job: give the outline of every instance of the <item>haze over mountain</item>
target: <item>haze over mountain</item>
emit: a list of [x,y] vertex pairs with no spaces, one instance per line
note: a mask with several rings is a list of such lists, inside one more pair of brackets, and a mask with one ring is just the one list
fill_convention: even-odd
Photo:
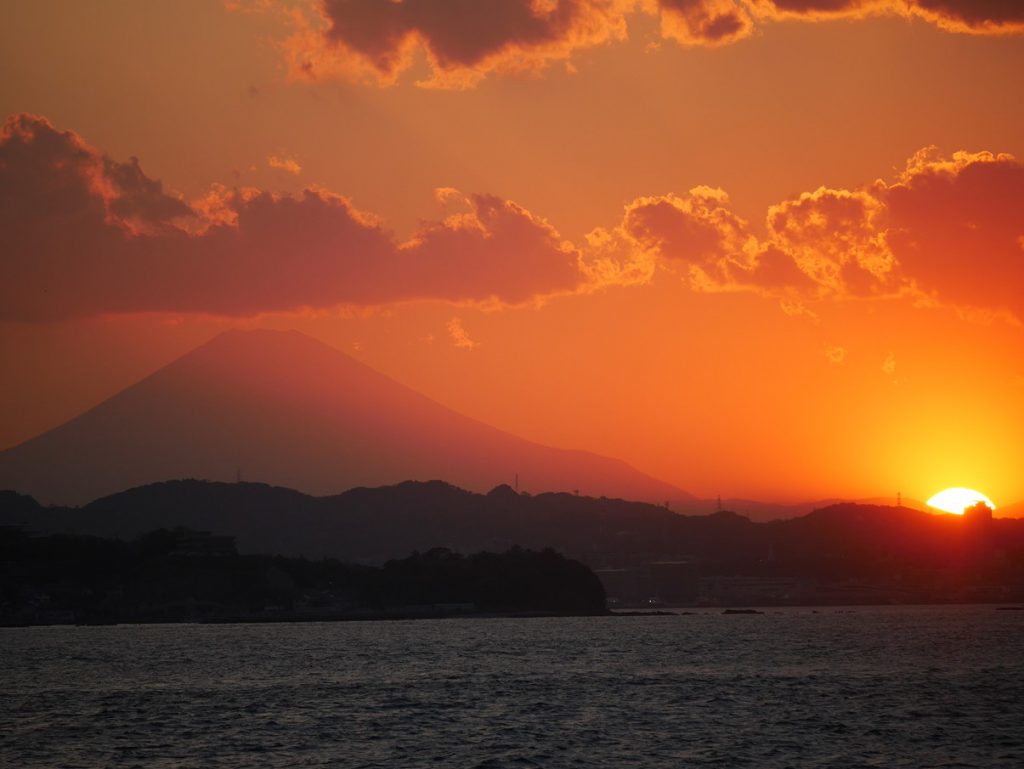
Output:
[[402,385],[337,350],[300,333],[261,330],[226,332],[65,424],[0,453],[0,487],[31,494],[43,503],[80,504],[123,489],[171,478],[234,479],[237,471],[245,478],[315,494],[332,494],[357,486],[376,486],[408,480],[442,479],[467,489],[484,491],[519,475],[524,490],[578,490],[582,493],[658,502],[690,498],[686,492],[642,473],[623,462],[583,451],[564,450],[538,445],[459,414]]

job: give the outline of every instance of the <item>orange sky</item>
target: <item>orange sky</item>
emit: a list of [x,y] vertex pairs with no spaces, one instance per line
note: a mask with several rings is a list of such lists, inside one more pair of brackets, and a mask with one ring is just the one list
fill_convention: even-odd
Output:
[[1024,500],[1024,111],[1018,80],[1024,68],[1024,13],[1015,2],[977,4],[959,0],[567,2],[439,3],[167,2],[25,3],[6,11],[0,34],[0,116],[9,118],[0,143],[0,350],[7,375],[0,380],[0,447],[14,445],[75,415],[227,327],[300,328],[461,412],[539,442],[614,455],[700,496],[745,496],[773,500],[896,495],[923,499],[951,484],[979,488],[999,505]]

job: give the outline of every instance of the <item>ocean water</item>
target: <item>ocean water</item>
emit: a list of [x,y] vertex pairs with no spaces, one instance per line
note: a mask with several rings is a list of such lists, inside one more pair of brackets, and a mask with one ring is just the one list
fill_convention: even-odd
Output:
[[1024,612],[966,606],[769,610],[764,615],[729,615],[710,610],[689,616],[538,619],[477,619],[265,625],[172,625],[0,629],[0,767],[591,767],[914,767],[1024,767]]

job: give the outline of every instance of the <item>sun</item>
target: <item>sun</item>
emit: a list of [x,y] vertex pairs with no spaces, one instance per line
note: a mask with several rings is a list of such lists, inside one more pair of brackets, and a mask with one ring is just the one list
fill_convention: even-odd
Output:
[[931,497],[927,502],[928,506],[953,514],[963,514],[965,509],[982,501],[994,511],[995,505],[987,496],[975,490],[962,487],[952,487],[944,490]]

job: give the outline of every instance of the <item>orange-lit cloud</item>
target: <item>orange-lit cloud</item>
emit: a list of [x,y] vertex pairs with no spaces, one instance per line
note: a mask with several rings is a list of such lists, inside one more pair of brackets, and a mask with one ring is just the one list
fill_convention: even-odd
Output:
[[781,20],[824,21],[843,18],[862,18],[874,14],[903,12],[905,5],[901,0],[747,0],[751,10],[757,17]]
[[370,306],[427,299],[492,306],[528,304],[553,295],[648,283],[659,269],[680,275],[691,291],[752,291],[778,300],[787,314],[814,316],[813,303],[830,299],[908,296],[973,312],[1010,314],[1024,323],[1024,165],[1009,155],[958,152],[947,159],[931,149],[917,153],[897,179],[852,190],[822,188],[769,207],[762,232],[734,213],[724,190],[699,185],[686,194],[640,197],[628,204],[617,226],[593,230],[579,247],[564,240],[549,222],[509,200],[443,188],[435,193],[449,215],[422,223],[410,239],[400,243],[373,217],[356,209],[346,198],[318,187],[295,196],[216,187],[191,205],[164,191],[160,182],[146,177],[136,159],[122,164],[97,151],[71,131],[59,131],[43,118],[20,114],[6,121],[0,140],[0,319],[51,320],[94,315],[141,312],[190,312],[232,316],[345,306]]
[[878,224],[885,207],[870,194],[862,191],[835,190],[822,187],[812,193],[804,193],[798,199],[786,201],[770,208],[766,219],[771,243],[791,257],[798,268],[824,292],[836,294],[869,295],[891,288],[894,260],[885,239],[885,229]]
[[749,271],[752,263],[752,250],[757,247],[747,230],[747,223],[729,210],[727,196],[721,189],[698,187],[685,196],[670,195],[640,198],[627,205],[620,230],[639,250],[651,254],[669,264],[684,265],[688,282],[693,288],[711,290],[728,287],[735,282],[736,273]]
[[478,343],[471,338],[463,326],[462,321],[459,317],[452,317],[447,324],[447,329],[452,343],[456,348],[471,350],[478,346]]
[[425,85],[445,87],[471,86],[491,72],[538,71],[556,61],[566,61],[575,50],[626,36],[624,12],[634,3],[620,0],[455,0],[445,3],[423,0],[384,3],[377,0],[325,0],[307,7],[306,13],[292,16],[299,28],[286,46],[293,73],[312,78],[332,76],[390,84],[413,65],[417,53],[423,51],[432,72]]
[[947,159],[931,147],[916,154],[895,182],[880,181],[860,190],[821,189],[771,207],[767,219],[770,243],[791,257],[801,271],[815,282],[818,295],[857,296],[904,293],[924,296],[937,303],[975,310],[1009,313],[1024,322],[1024,214],[1024,164],[1007,154],[957,152]]
[[[12,229],[0,233],[0,237],[9,241],[23,225],[29,225],[42,209],[51,212],[53,216],[76,223],[86,220],[127,234],[163,232],[176,218],[189,216],[192,210],[182,201],[165,193],[160,182],[146,178],[135,157],[123,164],[98,153],[71,131],[58,132],[43,119],[27,115],[18,115],[6,120],[0,138],[0,213]],[[8,248],[3,250],[8,254],[5,261],[19,256]],[[61,237],[60,233],[52,233],[52,237]]]
[[662,37],[687,45],[705,45],[714,46],[732,43],[751,34],[754,25],[751,18],[742,5],[734,0],[658,0],[657,9],[660,16],[660,30]]
[[523,303],[547,293],[575,290],[583,279],[576,252],[560,239],[552,227],[515,204],[490,196],[466,197],[467,211],[439,222],[426,222],[409,242],[399,243],[374,219],[355,209],[346,199],[322,189],[308,189],[298,197],[253,190],[215,190],[192,207],[163,191],[160,183],[145,176],[136,160],[118,164],[69,131],[59,131],[43,118],[21,114],[5,122],[0,145],[0,318],[23,320],[50,320],[110,313],[165,311],[235,315],[424,299],[487,303]]
[[[774,243],[758,241],[747,223],[730,209],[728,195],[720,189],[703,186],[694,188],[685,197],[672,194],[637,199],[626,206],[621,224],[611,234],[600,229],[601,237],[590,236],[607,250],[609,243],[616,244],[620,253],[615,260],[607,258],[598,264],[605,270],[594,269],[606,282],[627,285],[646,282],[658,266],[681,273],[692,290],[713,292],[718,291],[753,290],[795,301],[797,295],[814,296],[815,283],[796,261],[791,250],[780,248]],[[608,268],[610,263],[619,269]]]
[[891,15],[922,18],[948,31],[977,34],[1018,34],[1024,31],[1024,6],[1017,0],[749,0],[752,12],[759,17],[780,20],[820,21],[844,18],[859,19],[874,15]]
[[1020,245],[1024,230],[1024,164],[1008,155],[958,152],[946,159],[933,150],[925,150],[913,157],[897,184],[880,185],[878,193],[887,207],[888,240],[904,277],[942,302],[976,308],[1010,311],[1019,321],[1024,321],[1024,248]]
[[829,362],[836,365],[842,365],[845,361],[847,352],[845,348],[840,346],[826,348],[825,355]]
[[923,19],[947,31],[976,34],[1019,34],[1024,32],[1024,6],[1016,0],[740,0],[452,0],[448,3],[428,0],[304,0],[286,4],[269,0],[233,1],[227,7],[278,11],[293,31],[283,46],[293,76],[305,79],[339,78],[391,86],[422,57],[430,71],[418,84],[429,87],[470,88],[492,73],[540,72],[559,61],[571,68],[571,56],[578,50],[626,39],[631,18],[640,13],[658,17],[661,37],[685,45],[722,46],[750,36],[759,22],[786,21],[822,22],[882,16]]
[[984,34],[1019,34],[1024,32],[1024,5],[1018,0],[906,0],[911,12],[929,20],[950,31]]
[[604,255],[591,266],[594,281],[624,285],[647,282],[659,266],[681,271],[691,289],[700,291],[753,290],[785,300],[789,314],[808,314],[807,301],[849,297],[908,296],[969,310],[1010,314],[1024,322],[1024,164],[1008,155],[959,152],[947,159],[931,149],[916,154],[896,180],[853,190],[821,188],[769,207],[765,222],[766,235],[757,237],[748,223],[733,213],[723,190],[695,187],[689,194],[639,198],[626,206],[622,224],[613,231],[599,230],[592,234],[589,252]]
[[285,156],[272,155],[267,158],[268,165],[272,168],[285,171],[294,175],[300,174],[302,170],[301,165],[293,158]]

